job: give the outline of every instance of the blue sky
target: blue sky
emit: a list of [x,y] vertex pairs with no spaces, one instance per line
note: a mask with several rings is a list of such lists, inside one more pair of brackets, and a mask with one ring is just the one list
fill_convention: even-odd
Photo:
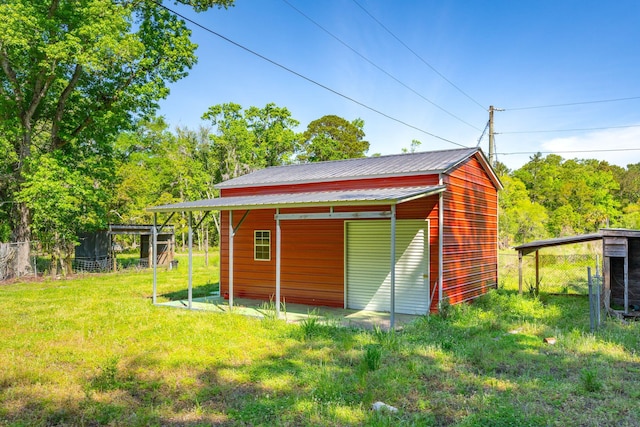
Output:
[[[640,161],[640,0],[595,1],[527,0],[498,1],[320,0],[237,0],[235,7],[196,14],[185,7],[170,5],[173,9],[217,33],[365,106],[352,102],[256,56],[191,24],[199,61],[186,78],[172,85],[169,97],[161,103],[160,112],[171,126],[195,127],[205,123],[199,119],[209,106],[230,102],[261,108],[271,102],[289,109],[303,131],[310,122],[329,113],[351,120],[362,117],[367,140],[372,144],[368,154],[396,154],[409,147],[413,139],[421,141],[420,151],[476,146],[486,124],[490,105],[506,110],[495,113],[496,149],[498,160],[515,170],[528,161],[533,152],[555,152],[566,158],[594,158],[622,166]],[[598,102],[546,108],[525,108],[617,99],[636,98],[613,102]],[[489,141],[485,136],[480,145],[487,154]],[[403,124],[372,111],[372,108],[409,125]],[[626,150],[601,152],[592,150]]]

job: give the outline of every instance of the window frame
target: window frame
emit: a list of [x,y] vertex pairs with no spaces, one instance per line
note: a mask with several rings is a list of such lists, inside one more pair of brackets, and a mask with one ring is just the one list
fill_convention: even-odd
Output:
[[[254,230],[254,246],[253,251],[254,257],[254,261],[271,261],[271,230]],[[261,250],[261,255],[265,255],[263,254],[266,247],[266,252],[267,258],[258,258],[258,251],[259,247]],[[258,242],[258,236],[259,232],[261,234],[260,241],[260,245]],[[264,243],[265,237],[266,235],[267,244]]]

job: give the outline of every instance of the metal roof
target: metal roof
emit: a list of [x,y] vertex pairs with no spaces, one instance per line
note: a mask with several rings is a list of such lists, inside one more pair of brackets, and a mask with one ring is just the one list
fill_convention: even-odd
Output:
[[598,240],[602,239],[602,233],[595,233],[593,234],[580,235],[574,236],[562,237],[544,240],[535,241],[514,247],[514,249],[520,252],[524,255],[531,253],[543,248],[547,247],[586,242]]
[[270,208],[328,206],[363,205],[397,204],[439,193],[445,190],[446,186],[427,186],[420,187],[384,188],[335,191],[323,191],[295,193],[225,197],[151,207],[147,211],[156,212],[175,212],[225,210],[263,209]]
[[447,172],[468,158],[481,150],[477,148],[463,148],[458,149],[412,153],[373,157],[369,157],[343,160],[270,167],[217,184],[216,188],[226,188],[315,182],[370,178],[385,176],[392,176],[418,174],[431,174]]

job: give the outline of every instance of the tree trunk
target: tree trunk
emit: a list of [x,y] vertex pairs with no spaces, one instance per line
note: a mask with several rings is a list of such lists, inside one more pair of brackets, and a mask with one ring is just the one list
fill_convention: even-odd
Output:
[[65,271],[65,276],[68,275],[72,275],[73,271],[72,258],[72,256],[74,252],[75,245],[73,244],[67,244],[65,250],[64,266],[63,267]]
[[18,277],[26,275],[31,272],[30,256],[30,246],[31,236],[29,224],[29,209],[22,203],[14,203],[14,216],[15,224],[13,228],[12,239],[14,242],[23,244],[17,245],[17,250],[14,267],[15,275]]

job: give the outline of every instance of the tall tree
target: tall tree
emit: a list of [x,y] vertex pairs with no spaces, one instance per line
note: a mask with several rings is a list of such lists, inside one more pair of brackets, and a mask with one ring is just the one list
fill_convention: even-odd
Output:
[[363,129],[364,125],[364,121],[358,118],[350,122],[343,118],[333,115],[326,115],[310,123],[303,135],[303,139],[297,157],[300,162],[315,162],[331,160],[339,160],[353,158],[364,157],[369,148],[369,142],[364,140],[365,134]]
[[288,163],[295,149],[298,136],[292,129],[298,125],[298,121],[292,118],[290,112],[285,108],[281,108],[272,103],[267,104],[264,108],[250,107],[244,111],[240,104],[230,103],[211,106],[202,118],[210,121],[214,131],[211,135],[211,149],[218,161],[217,182],[233,178],[266,166],[275,166]]
[[532,239],[543,238],[546,233],[545,227],[547,220],[547,214],[545,208],[529,199],[524,183],[517,178],[506,175],[500,177],[504,187],[499,199],[499,235],[501,248],[507,248],[511,246],[515,243],[520,244]]
[[[11,220],[12,238],[17,241],[29,241],[31,210],[27,204],[16,199],[28,175],[33,179],[39,175],[28,168],[35,163],[29,159],[69,147],[80,140],[100,145],[108,144],[119,131],[130,127],[133,116],[145,116],[157,108],[157,102],[168,94],[167,82],[172,82],[184,77],[195,62],[195,46],[190,40],[190,32],[183,21],[153,1],[148,0],[115,2],[111,0],[13,0],[0,4],[0,131],[0,146],[6,154],[0,162],[1,172],[0,200],[12,201]],[[204,10],[212,6],[227,7],[233,0],[185,0],[179,2],[193,5],[196,10]],[[28,269],[28,253],[20,253],[19,274]]]

